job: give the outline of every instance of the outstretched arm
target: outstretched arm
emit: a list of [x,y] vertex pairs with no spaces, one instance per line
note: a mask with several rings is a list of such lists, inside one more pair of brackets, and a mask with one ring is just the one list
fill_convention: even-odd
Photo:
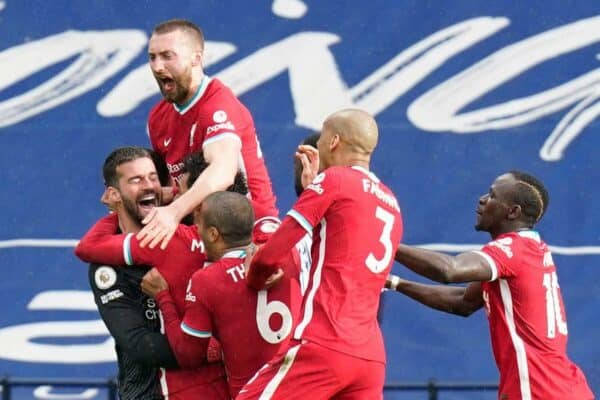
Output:
[[483,301],[481,289],[481,284],[477,282],[472,283],[465,287],[420,284],[412,281],[406,280],[394,275],[389,276],[386,285],[389,289],[397,291],[431,308],[441,311],[466,317],[479,309],[483,306]]
[[471,282],[492,280],[494,278],[492,269],[486,258],[481,253],[473,252],[466,252],[453,257],[445,254],[406,245],[400,244],[397,249],[395,255],[395,260],[401,263],[416,273],[435,281],[443,283]]
[[114,266],[137,265],[155,265],[161,262],[165,256],[165,251],[158,249],[141,248],[139,242],[133,233],[125,234],[116,234],[118,227],[118,218],[116,214],[111,214],[102,218],[83,236],[75,249],[76,256],[85,262],[92,263],[105,264]]
[[210,194],[216,191],[223,190],[233,184],[238,168],[238,162],[241,149],[241,143],[238,137],[226,137],[204,146],[203,151],[205,159],[209,165],[200,175],[189,190],[166,207],[157,207],[148,214],[143,222],[146,226],[138,233],[137,237],[141,242],[142,247],[148,246],[153,248],[160,243],[162,249],[166,248],[182,218],[190,213]]
[[112,213],[98,220],[81,239],[75,249],[75,255],[84,262],[114,265],[126,265],[123,255],[123,242],[126,236],[121,234],[116,234],[118,227],[118,217],[116,213]]

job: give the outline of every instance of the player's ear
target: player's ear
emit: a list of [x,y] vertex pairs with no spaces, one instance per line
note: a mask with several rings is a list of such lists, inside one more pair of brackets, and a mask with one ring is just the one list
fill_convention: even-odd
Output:
[[118,202],[122,201],[120,192],[116,188],[112,186],[108,186],[106,190],[107,197],[109,201],[114,203]]
[[192,66],[194,67],[198,66],[202,66],[203,54],[201,51],[197,51],[193,53],[192,58]]
[[209,227],[207,231],[208,235],[208,240],[212,243],[216,242],[219,238],[221,236],[220,233],[216,227],[212,226],[210,227]]
[[522,209],[520,205],[516,204],[514,204],[510,206],[508,210],[508,214],[507,218],[510,220],[517,220],[521,217],[522,213]]
[[335,149],[340,144],[341,140],[340,136],[337,134],[336,134],[332,136],[329,146],[331,151],[332,150]]

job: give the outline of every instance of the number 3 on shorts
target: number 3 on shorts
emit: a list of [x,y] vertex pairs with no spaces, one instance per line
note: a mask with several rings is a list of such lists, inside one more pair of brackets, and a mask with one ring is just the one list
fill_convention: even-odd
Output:
[[377,205],[375,217],[384,223],[382,232],[379,240],[384,248],[384,254],[382,258],[378,259],[370,252],[365,261],[366,266],[374,273],[378,273],[384,270],[390,263],[393,252],[391,238],[391,232],[394,224],[395,216]]

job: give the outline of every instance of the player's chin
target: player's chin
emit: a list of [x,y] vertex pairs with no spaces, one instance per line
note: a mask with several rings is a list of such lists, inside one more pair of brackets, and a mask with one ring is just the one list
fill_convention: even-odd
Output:
[[486,231],[486,229],[482,222],[478,220],[474,226],[474,229],[477,231]]

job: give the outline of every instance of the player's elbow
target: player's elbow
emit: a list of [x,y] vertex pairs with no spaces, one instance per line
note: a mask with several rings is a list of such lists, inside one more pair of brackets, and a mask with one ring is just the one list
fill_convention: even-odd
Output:
[[438,282],[446,284],[457,283],[464,282],[455,261],[453,260],[444,265],[438,272]]
[[476,305],[468,302],[462,302],[456,306],[452,312],[453,313],[460,316],[464,317],[468,317],[478,310],[480,307],[480,305]]
[[76,257],[85,262],[91,262],[90,255],[89,251],[88,251],[87,247],[83,241],[80,241],[74,250],[74,253]]

